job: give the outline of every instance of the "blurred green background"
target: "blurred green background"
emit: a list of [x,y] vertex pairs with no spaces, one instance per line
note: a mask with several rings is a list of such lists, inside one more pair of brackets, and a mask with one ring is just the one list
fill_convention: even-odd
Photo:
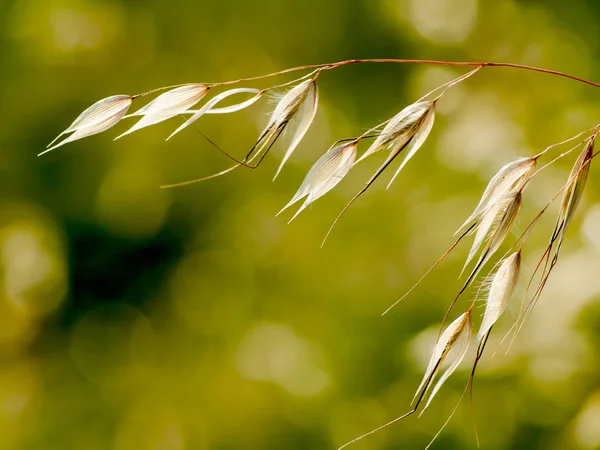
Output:
[[[444,310],[461,285],[457,277],[469,245],[463,246],[386,318],[379,314],[408,288],[451,243],[453,232],[469,214],[489,177],[513,157],[530,155],[599,122],[599,90],[566,79],[509,69],[489,68],[447,93],[429,140],[388,192],[380,181],[348,211],[323,250],[319,244],[336,214],[382,161],[375,157],[356,168],[337,188],[287,226],[288,215],[273,217],[295,192],[308,169],[335,139],[356,135],[397,112],[429,90],[465,71],[435,67],[396,65],[365,65],[340,68],[319,77],[320,105],[314,125],[276,182],[270,181],[284,151],[281,143],[258,171],[242,170],[212,181],[164,191],[160,185],[208,175],[231,165],[192,128],[165,144],[164,139],[180,122],[175,119],[112,142],[133,121],[37,158],[37,154],[84,109],[100,98],[179,83],[218,81],[263,74],[296,65],[380,57],[510,61],[557,69],[600,82],[599,1],[369,0],[203,0],[197,1],[1,0],[0,21],[0,449],[173,450],[331,449],[405,412],[423,373]],[[559,265],[539,305],[507,356],[503,347],[491,358],[519,309],[503,317],[479,370],[475,388],[475,409],[482,445],[485,449],[600,449],[600,194],[594,164],[581,209],[570,230]],[[451,378],[422,419],[414,417],[353,445],[357,449],[422,449],[441,426],[460,396],[469,372],[468,363]],[[262,102],[240,113],[202,118],[198,128],[231,152],[243,156],[268,119],[269,104]],[[548,170],[526,192],[520,232],[566,179],[573,157]],[[469,406],[465,403],[433,449],[476,449]],[[550,235],[555,207],[524,250],[529,269]],[[474,292],[469,291],[456,312],[466,307]],[[266,88],[270,80],[247,85]]]

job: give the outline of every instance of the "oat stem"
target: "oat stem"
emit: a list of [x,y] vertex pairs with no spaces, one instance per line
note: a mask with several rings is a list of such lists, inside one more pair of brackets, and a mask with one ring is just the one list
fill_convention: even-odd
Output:
[[[267,74],[258,76],[242,78],[234,80],[222,82],[206,83],[208,87],[217,87],[235,84],[250,81],[260,80],[298,71],[314,69],[319,70],[331,70],[342,66],[367,63],[419,64],[458,67],[503,67],[549,74],[573,80],[595,87],[600,87],[600,83],[598,83],[560,71],[541,68],[533,66],[519,64],[500,62],[451,61],[408,59],[382,58],[384,59],[354,59],[341,61],[333,63],[328,63],[298,66]],[[154,89],[138,94],[131,96],[134,99],[165,90],[183,86],[189,83],[184,83],[173,85]]]
[[418,287],[423,280],[453,251],[463,238],[467,236],[473,229],[477,225],[474,223],[464,232],[461,235],[450,247],[447,251],[442,254],[438,259],[425,273],[402,297],[397,300],[382,313],[382,316],[385,315],[412,292],[416,287]]
[[439,367],[443,361],[439,360],[434,369],[428,378],[417,400],[413,409],[402,415],[352,440],[346,443],[336,450],[341,450],[354,443],[387,427],[408,417],[417,412],[418,408],[420,404],[423,400],[426,393],[428,385],[432,382],[433,378],[437,372],[438,367]]
[[234,84],[244,82],[258,80],[281,75],[297,71],[314,69],[329,70],[335,69],[342,66],[367,63],[416,64],[461,67],[503,67],[531,71],[553,75],[566,78],[596,87],[600,87],[600,83],[595,82],[559,71],[541,68],[533,66],[503,62],[469,61],[446,61],[422,59],[406,59],[384,58],[382,59],[354,59],[341,61],[333,63],[328,63],[298,66],[259,76],[243,78],[230,81],[214,83],[208,83],[209,86],[221,86]]

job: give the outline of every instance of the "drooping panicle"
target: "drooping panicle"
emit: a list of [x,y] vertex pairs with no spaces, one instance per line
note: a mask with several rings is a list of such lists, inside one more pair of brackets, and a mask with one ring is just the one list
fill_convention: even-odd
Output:
[[294,219],[299,213],[316,200],[331,190],[342,180],[352,167],[356,157],[358,144],[355,140],[332,148],[325,153],[312,167],[306,176],[300,187],[292,199],[278,214],[301,199],[306,197],[305,201],[290,221]]
[[460,364],[464,358],[467,352],[471,338],[472,330],[471,309],[460,316],[447,327],[441,335],[432,352],[426,371],[413,399],[413,403],[418,399],[423,398],[433,384],[443,364],[448,358],[452,362],[437,382],[434,387],[421,414],[427,408],[434,397],[445,382],[452,374]]
[[492,278],[485,304],[485,310],[482,322],[476,340],[481,341],[504,312],[515,293],[519,277],[521,266],[521,251],[519,250],[503,260],[500,266]]
[[183,113],[196,104],[205,96],[209,89],[206,85],[200,84],[188,84],[167,91],[161,94],[149,103],[129,116],[142,116],[142,118],[131,128],[116,138],[117,139],[138,130],[164,121]]
[[315,79],[308,79],[297,85],[286,93],[279,101],[275,108],[267,125],[260,135],[257,141],[245,159],[250,162],[259,157],[263,157],[280,135],[293,120],[296,126],[293,136],[275,176],[277,176],[285,163],[299,144],[311,125],[316,113],[318,104],[318,91]]
[[[46,150],[37,156],[41,155],[70,142],[102,132],[110,128],[120,121],[126,114],[132,102],[133,98],[128,95],[116,95],[101,100],[95,103],[80,114],[71,125],[71,126],[61,133],[51,142]],[[60,137],[71,132],[72,134],[57,144],[53,145]]]
[[474,221],[479,220],[484,213],[495,205],[499,200],[513,192],[522,190],[535,172],[537,159],[530,156],[526,158],[520,158],[505,165],[494,175],[488,184],[478,204],[473,212],[455,234],[459,233]]

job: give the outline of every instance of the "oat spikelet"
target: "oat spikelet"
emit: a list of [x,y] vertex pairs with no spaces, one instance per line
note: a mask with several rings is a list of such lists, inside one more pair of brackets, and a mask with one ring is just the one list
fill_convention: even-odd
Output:
[[[38,155],[39,156],[55,149],[67,143],[105,131],[113,126],[121,120],[127,112],[132,102],[133,98],[128,95],[116,95],[101,100],[95,103],[79,115],[71,125],[71,126],[61,133],[51,142],[46,150]],[[71,132],[71,135],[57,144],[53,145],[60,137]]]
[[182,114],[195,105],[205,96],[209,89],[208,87],[202,84],[188,84],[167,91],[161,94],[149,103],[137,111],[127,117],[138,116],[143,117],[131,128],[116,138],[117,139],[143,128],[162,122],[178,115]]
[[483,215],[479,224],[472,247],[462,271],[465,269],[484,243],[480,256],[468,280],[472,280],[489,259],[498,249],[515,224],[521,206],[522,198],[522,193],[520,191],[506,195],[488,209]]
[[354,141],[349,143],[343,144],[330,149],[315,163],[306,176],[299,189],[291,200],[278,214],[279,214],[292,205],[303,198],[307,198],[292,218],[290,222],[303,210],[312,203],[335,187],[351,169],[356,158],[358,142]]
[[415,137],[425,124],[425,133],[422,132],[417,144],[412,147],[413,154],[415,153],[426,138],[431,128],[435,114],[435,104],[431,101],[425,101],[412,104],[406,107],[391,119],[380,133],[368,150],[355,162],[358,163],[374,153],[387,148],[391,153],[398,152],[407,145],[409,141]]
[[[300,88],[297,95],[298,99],[292,102],[289,106],[284,102],[286,95],[277,106],[273,114],[275,118],[279,117],[278,122],[285,125],[293,116],[297,120],[296,129],[284,156],[275,174],[274,179],[278,176],[284,165],[297,147],[310,127],[317,111],[318,103],[318,91],[316,83],[312,80],[308,80],[296,87]],[[289,114],[291,118],[281,120]],[[306,87],[301,85],[306,83]],[[285,111],[289,108],[289,112]]]
[[[205,114],[223,114],[235,112],[250,106],[260,99],[264,91],[251,88],[237,88],[228,90],[217,95],[208,101],[201,108],[196,111],[186,110],[181,113],[193,113],[193,115],[189,118],[170,135],[167,140],[171,139],[175,135],[195,122]],[[220,108],[214,108],[214,106],[223,100],[233,95],[241,94],[244,93],[252,93],[254,96],[243,102],[229,106]]]
[[503,166],[492,178],[488,184],[476,208],[455,234],[459,233],[467,227],[471,223],[478,220],[482,215],[502,198],[513,192],[522,190],[535,172],[537,159],[529,156],[528,158],[520,158]]
[[568,186],[564,193],[555,232],[553,238],[557,238],[560,234],[560,242],[564,238],[564,233],[571,222],[573,217],[582,197],[589,171],[594,148],[594,140],[592,139],[578,157],[573,167],[569,176]]
[[471,310],[469,310],[460,316],[446,328],[439,338],[430,358],[428,366],[421,383],[418,388],[413,399],[413,403],[420,397],[425,396],[433,383],[443,364],[446,359],[451,359],[452,362],[435,385],[421,414],[425,411],[434,397],[445,382],[452,374],[460,364],[466,355],[469,345],[472,331]]
[[565,233],[574,215],[582,197],[589,172],[594,146],[594,139],[591,139],[580,154],[577,159],[571,171],[568,179],[564,187],[564,191],[557,221],[549,243],[535,271],[537,271],[542,261],[546,260],[546,265],[550,259],[555,243],[556,247],[549,268],[545,267],[542,273],[542,277],[536,293],[539,295],[558,259]]
[[[423,117],[419,124],[415,133],[406,145],[405,152],[406,153],[400,165],[388,183],[385,189],[388,189],[401,171],[408,162],[416,153],[421,147],[429,135],[434,123],[435,115],[435,104],[432,102],[430,107]],[[399,146],[400,150],[403,147]]]
[[417,410],[420,404],[439,371],[441,366],[446,359],[452,359],[450,367],[446,370],[436,385],[423,411],[425,410],[439,389],[450,375],[454,372],[466,354],[471,336],[471,308],[447,327],[447,328],[438,341],[432,355],[426,372],[422,382],[413,400],[414,407],[406,413],[374,429],[355,438],[341,446],[336,450],[341,450],[360,440],[392,425],[414,414]]
[[477,337],[477,341],[481,342],[486,335],[504,312],[515,292],[519,276],[521,265],[521,251],[519,250],[508,257],[503,261],[492,279],[485,305],[485,310],[482,322]]
[[318,104],[318,90],[314,78],[302,82],[291,89],[281,98],[275,108],[267,125],[252,148],[247,155],[244,162],[252,162],[258,158],[257,166],[278,138],[294,118],[297,126],[294,134],[275,176],[276,177],[287,160],[291,155],[306,133],[312,122],[316,113]]

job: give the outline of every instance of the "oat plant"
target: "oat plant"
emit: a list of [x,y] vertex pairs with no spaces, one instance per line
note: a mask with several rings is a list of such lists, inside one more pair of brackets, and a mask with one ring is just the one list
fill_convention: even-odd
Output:
[[[407,413],[344,444],[341,449],[394,423],[426,410],[444,384],[466,357],[472,344],[475,348],[469,377],[459,402],[434,440],[446,425],[467,393],[471,394],[477,365],[484,353],[490,334],[515,296],[518,285],[525,287],[520,310],[507,335],[513,340],[537,304],[558,260],[565,235],[580,202],[595,153],[594,143],[600,129],[598,124],[532,155],[519,158],[501,167],[489,182],[473,211],[456,233],[456,240],[413,287],[383,313],[387,313],[404,298],[462,242],[471,239],[471,245],[461,274],[464,280],[441,322],[440,331],[421,382],[415,392],[412,407]],[[448,90],[474,76],[484,69],[500,67],[537,72],[565,78],[594,87],[600,84],[561,72],[517,64],[486,62],[459,62],[395,59],[363,59],[296,67],[257,77],[212,83],[194,83],[164,87],[140,94],[110,96],[95,103],[83,112],[40,155],[73,141],[105,131],[125,119],[138,118],[137,122],[118,138],[177,116],[182,122],[167,139],[190,127],[207,114],[228,114],[248,108],[268,96],[275,97],[276,103],[264,128],[244,156],[237,157],[213,144],[235,163],[228,168],[203,178],[162,186],[168,188],[186,185],[218,177],[233,171],[258,168],[276,142],[285,140],[286,151],[274,177],[280,174],[310,128],[318,108],[318,79],[333,70],[349,65],[370,63],[389,64],[422,64],[448,66],[470,70],[399,109],[397,114],[355,136],[339,138],[314,164],[296,192],[278,214],[304,200],[289,220],[293,220],[307,207],[338,185],[356,164],[376,153],[386,153],[384,161],[342,210],[324,236],[324,243],[343,214],[398,159],[402,159],[388,181],[387,188],[424,145],[435,121],[436,108]],[[527,201],[527,188],[540,172],[557,161],[575,154],[571,172],[562,186],[528,225],[520,236],[513,236],[523,201]],[[529,234],[554,201],[560,201],[559,213],[545,249],[532,273],[523,275],[521,266]],[[470,306],[447,325],[457,301],[477,285],[481,285],[471,297]],[[294,73],[303,74],[294,80],[259,88],[247,86],[252,83],[260,83]],[[474,308],[476,299],[483,299],[484,310],[482,319],[475,317]],[[154,99],[128,115],[130,107],[153,95]],[[474,320],[479,323],[476,334],[472,332]],[[226,99],[229,106],[219,106]],[[505,247],[505,254],[497,253]]]

